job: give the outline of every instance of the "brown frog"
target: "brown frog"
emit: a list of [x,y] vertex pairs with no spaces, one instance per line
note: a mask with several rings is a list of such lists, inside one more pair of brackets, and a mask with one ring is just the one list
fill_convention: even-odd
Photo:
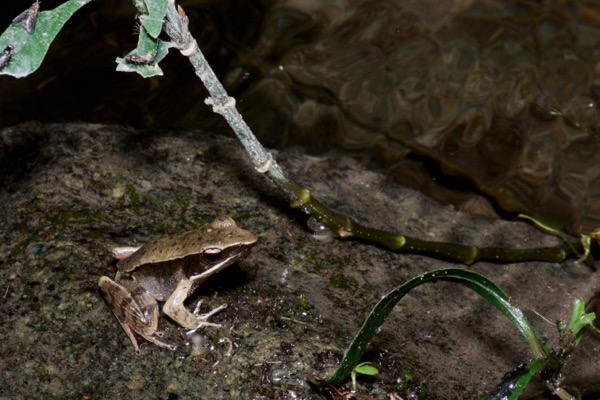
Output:
[[258,239],[254,234],[238,227],[233,219],[227,216],[219,216],[211,223],[199,229],[152,241],[139,248],[121,248],[114,251],[115,258],[122,258],[118,263],[118,269],[114,281],[104,275],[100,278],[99,285],[110,307],[134,345],[136,352],[139,353],[139,345],[146,341],[175,351],[176,346],[165,343],[157,338],[163,335],[157,331],[159,310],[157,301],[165,303],[162,309],[164,313],[184,328],[195,329],[206,326],[220,327],[220,325],[207,322],[208,318],[228,306],[225,304],[205,314],[198,314],[200,301],[192,314],[184,305],[184,300],[210,276],[220,271],[246,254]]

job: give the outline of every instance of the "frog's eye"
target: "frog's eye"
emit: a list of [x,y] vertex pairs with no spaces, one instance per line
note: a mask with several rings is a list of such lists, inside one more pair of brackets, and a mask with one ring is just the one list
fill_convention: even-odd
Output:
[[203,251],[203,255],[206,260],[211,263],[215,263],[221,260],[223,256],[223,252],[221,249],[215,248],[209,248]]

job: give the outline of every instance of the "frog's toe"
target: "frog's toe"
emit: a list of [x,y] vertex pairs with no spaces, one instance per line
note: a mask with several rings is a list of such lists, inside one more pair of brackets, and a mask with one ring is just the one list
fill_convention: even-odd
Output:
[[215,308],[207,313],[203,314],[199,314],[196,312],[193,314],[196,315],[197,320],[201,322],[203,321],[207,321],[210,317],[219,312],[225,309],[229,305],[225,304],[223,304],[218,307]]
[[197,330],[205,327],[220,328],[223,326],[221,324],[217,324],[204,321],[200,321],[202,322],[199,322],[198,326],[194,328],[187,331],[186,333],[187,335],[191,335],[195,333]]
[[197,304],[193,312],[194,315],[198,315],[200,310],[201,305],[203,304],[203,300],[201,299],[200,299]]
[[148,342],[152,343],[160,347],[168,349],[173,351],[177,349],[177,346],[166,343],[163,342],[157,339],[157,337],[162,337],[164,333],[160,332],[156,332],[149,336],[144,336],[143,339]]
[[199,314],[200,308],[203,302],[203,300],[199,300],[199,301],[196,306],[193,313],[195,315],[199,321],[205,321],[213,315],[223,310],[228,306],[227,304],[223,304],[207,313],[203,314]]

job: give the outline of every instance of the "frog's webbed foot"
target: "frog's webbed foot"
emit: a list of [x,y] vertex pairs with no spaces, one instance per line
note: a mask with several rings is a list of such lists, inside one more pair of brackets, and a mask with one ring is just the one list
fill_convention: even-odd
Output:
[[227,303],[215,308],[207,313],[203,314],[199,314],[200,308],[203,302],[202,298],[198,302],[193,313],[198,320],[198,326],[186,332],[189,335],[195,333],[199,329],[204,327],[208,327],[221,328],[222,326],[221,324],[217,324],[209,322],[207,322],[210,317],[228,307]]
[[139,334],[128,326],[125,326],[123,323],[121,324],[133,343],[138,356],[140,353],[139,346],[147,342],[173,351],[177,349],[177,346],[165,343],[157,339],[157,337],[163,337],[165,333],[157,331],[151,335],[145,335]]
[[149,342],[161,347],[171,350],[175,350],[176,346],[165,343],[156,338],[161,337],[162,333],[157,331],[159,310],[155,299],[140,286],[133,282],[124,283],[122,285],[103,275],[98,283],[113,313],[127,334],[135,348],[136,354],[140,353],[140,345],[146,342]]
[[198,303],[193,313],[191,312],[185,307],[184,302],[187,296],[188,292],[192,285],[192,282],[188,280],[181,280],[176,289],[167,300],[163,308],[164,312],[182,327],[189,329],[193,331],[203,327],[211,327],[220,328],[222,325],[207,322],[208,318],[227,307],[227,303],[222,305],[205,314],[199,314],[200,305],[202,304],[202,300]]

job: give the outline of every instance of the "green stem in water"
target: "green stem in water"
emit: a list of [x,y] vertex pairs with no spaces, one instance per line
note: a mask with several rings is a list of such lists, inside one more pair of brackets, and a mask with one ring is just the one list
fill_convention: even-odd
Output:
[[490,261],[500,263],[508,263],[530,261],[560,262],[575,256],[577,252],[581,251],[581,244],[577,242],[568,242],[561,246],[526,249],[516,249],[496,247],[478,247],[446,242],[428,241],[368,227],[360,224],[347,216],[336,213],[330,210],[310,194],[308,190],[291,179],[284,183],[286,187],[284,191],[294,193],[292,207],[301,208],[322,223],[339,236],[344,238],[353,237],[382,245],[392,250],[426,255],[434,257],[456,261],[469,265],[478,261]]

